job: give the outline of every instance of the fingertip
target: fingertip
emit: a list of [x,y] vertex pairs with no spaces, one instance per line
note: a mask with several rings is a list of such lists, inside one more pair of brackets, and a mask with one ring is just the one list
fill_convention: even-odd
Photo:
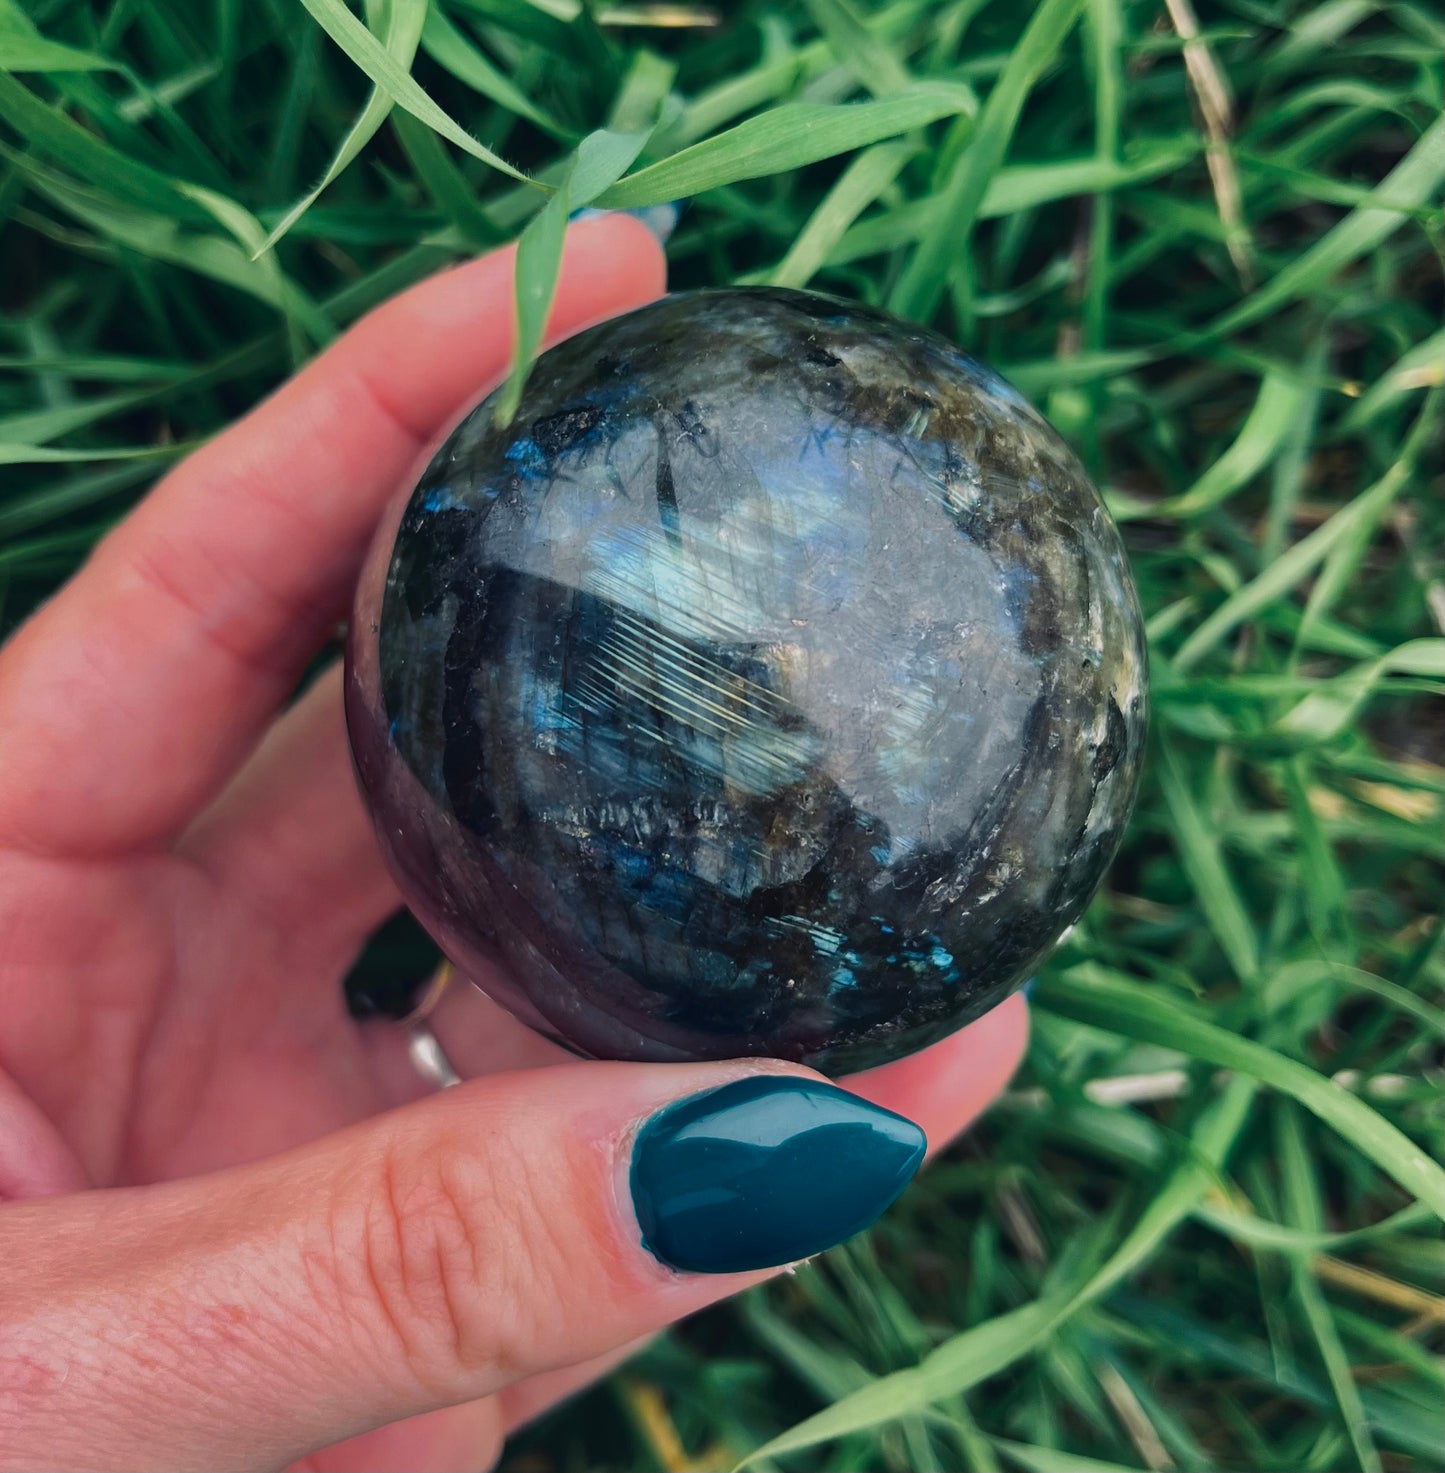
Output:
[[666,290],[667,261],[663,248],[656,235],[639,218],[619,212],[602,214],[573,222],[568,228],[549,336],[560,335],[593,318],[611,315],[654,299]]
[[967,1128],[1005,1088],[1026,1053],[1029,1034],[1029,1010],[1025,997],[1015,994],[967,1027],[920,1052],[840,1081],[845,1087],[882,1106],[917,1122],[927,1134],[930,1154],[934,1154]]
[[[442,271],[374,310],[278,398],[297,391],[315,376],[327,379],[355,371],[368,381],[372,393],[384,401],[390,416],[406,426],[416,447],[430,445],[462,409],[474,403],[502,377],[513,345],[515,242]],[[666,260],[657,238],[638,220],[619,213],[577,222],[568,229],[547,331],[549,345],[591,324],[641,306],[666,290]]]

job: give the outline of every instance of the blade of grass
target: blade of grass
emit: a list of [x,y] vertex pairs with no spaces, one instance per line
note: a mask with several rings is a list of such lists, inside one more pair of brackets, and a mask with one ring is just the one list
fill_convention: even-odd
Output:
[[1297,1100],[1437,1216],[1445,1220],[1445,1169],[1368,1104],[1308,1067],[1269,1048],[1209,1023],[1147,988],[1087,962],[1051,980],[1046,1005],[1059,1015],[1153,1045],[1180,1050],[1196,1058],[1247,1075]]
[[560,15],[552,5],[516,4],[514,0],[458,0],[459,5],[491,23],[504,27],[518,36],[560,57],[578,57],[577,47],[565,19],[566,6]]
[[1310,534],[1293,545],[1249,583],[1230,596],[1186,640],[1171,662],[1176,673],[1186,672],[1236,626],[1286,594],[1308,575],[1336,545],[1371,525],[1409,482],[1415,460],[1435,426],[1439,398],[1432,394],[1397,459],[1377,482]]
[[912,82],[908,72],[891,45],[870,30],[845,0],[805,0],[806,7],[835,57],[849,67],[860,85],[876,97],[882,97],[905,89]]
[[62,373],[68,380],[88,380],[100,382],[135,383],[171,382],[184,377],[189,370],[186,364],[155,359],[106,354],[80,355],[57,354],[50,356],[0,354],[0,370],[32,374]]
[[[772,39],[759,63],[700,92],[689,103],[673,134],[673,141],[677,147],[693,143],[744,113],[774,101],[814,81],[830,70],[837,70],[837,59],[827,39],[819,39],[798,47],[782,39],[788,33],[777,19],[760,28]],[[929,8],[930,0],[898,0],[875,13],[861,17],[866,28],[884,44],[901,44]]]
[[[1094,153],[1099,161],[1116,165],[1120,162],[1120,137],[1124,82],[1121,56],[1124,26],[1119,0],[1088,0],[1085,13],[1085,38],[1094,98]],[[1081,328],[1081,348],[1087,352],[1099,352],[1106,346],[1110,279],[1115,229],[1115,203],[1109,193],[1100,193],[1090,200],[1089,240]],[[1105,398],[1097,384],[1085,396],[1090,410],[1081,447],[1087,465],[1096,466],[1099,458],[1099,418]]]
[[1441,329],[1405,352],[1383,376],[1348,410],[1338,429],[1343,433],[1355,432],[1366,427],[1397,399],[1413,391],[1440,386],[1445,382],[1445,329]]
[[890,1422],[907,1412],[920,1410],[946,1396],[959,1394],[1001,1370],[1049,1339],[1071,1316],[1109,1290],[1142,1263],[1185,1217],[1214,1180],[1245,1120],[1253,1094],[1252,1083],[1237,1079],[1202,1115],[1191,1138],[1195,1154],[1162,1185],[1133,1228],[1101,1267],[1088,1273],[1089,1254],[1080,1258],[1080,1265],[1032,1303],[952,1337],[911,1368],[880,1377],[755,1449],[739,1468]]
[[[292,205],[262,242],[257,254],[271,250],[315,201],[357,157],[386,120],[394,105],[392,98],[377,84],[316,185]],[[367,0],[367,18],[373,28],[382,31],[385,50],[397,67],[409,73],[428,14],[428,0]]]
[[1182,864],[1217,941],[1240,981],[1248,984],[1256,978],[1259,967],[1259,945],[1253,925],[1224,864],[1217,826],[1211,825],[1198,808],[1188,788],[1181,762],[1172,743],[1161,739],[1158,779],[1174,825],[1174,836]]
[[1073,1286],[1065,1283],[1048,1295],[976,1328],[946,1343],[914,1368],[879,1377],[757,1448],[736,1466],[740,1469],[853,1433],[877,1427],[967,1388],[1014,1361],[1044,1340],[1052,1331],[1073,1296]]
[[556,190],[519,239],[515,271],[516,343],[508,378],[493,410],[499,424],[508,424],[515,413],[542,338],[556,288],[567,220],[572,211],[587,206],[632,164],[648,138],[645,132],[628,133],[600,130],[583,139]]
[[1377,687],[1386,676],[1398,673],[1445,679],[1445,639],[1418,639],[1405,644],[1326,683],[1307,695],[1274,723],[1267,735],[1288,739],[1307,739],[1314,744],[1335,740],[1350,728]]
[[1445,1010],[1430,1003],[1399,985],[1361,968],[1320,959],[1310,958],[1287,964],[1273,971],[1270,978],[1270,986],[1287,997],[1297,991],[1322,984],[1352,988],[1378,997],[1393,1009],[1406,1014],[1435,1036],[1445,1039]]
[[485,98],[555,137],[569,142],[576,138],[576,132],[566,128],[536,104],[508,78],[500,72],[446,15],[438,4],[433,3],[426,10],[425,25],[421,35],[421,46],[433,60],[465,85]]
[[[1360,1393],[1352,1376],[1349,1361],[1329,1308],[1310,1269],[1309,1260],[1297,1254],[1290,1265],[1293,1288],[1335,1396],[1341,1418],[1362,1473],[1384,1473],[1381,1458],[1371,1438]],[[1278,1130],[1278,1152],[1286,1209],[1295,1227],[1305,1232],[1319,1232],[1323,1223],[1319,1183],[1295,1109],[1287,1103],[1275,1111]]]
[[183,195],[202,205],[212,217],[228,231],[255,264],[256,274],[270,285],[272,298],[285,314],[293,340],[293,358],[299,363],[306,356],[300,338],[302,329],[317,346],[324,346],[335,337],[335,327],[321,309],[303,293],[287,275],[275,255],[266,251],[264,232],[259,222],[245,209],[222,195],[196,185],[182,184],[177,187]]
[[44,37],[13,0],[0,0],[0,72],[70,72],[114,69],[115,64],[103,55],[51,41]]
[[1053,63],[1078,14],[1081,0],[1041,0],[983,106],[973,139],[959,159],[941,195],[939,216],[918,247],[889,299],[889,307],[899,315],[921,321],[930,319],[944,292],[950,259],[965,251],[988,186],[1003,163],[1027,96],[1044,70]]
[[1257,399],[1234,442],[1187,491],[1153,507],[1153,515],[1191,516],[1223,502],[1258,476],[1282,450],[1304,402],[1306,386],[1279,375],[1268,375],[1262,381]]
[[400,106],[460,148],[506,176],[524,183],[532,183],[525,174],[477,141],[439,107],[386,48],[340,0],[300,0],[315,21],[394,104]]
[[1014,1442],[1004,1439],[996,1439],[994,1445],[1009,1460],[1030,1473],[1144,1473],[1144,1470],[1122,1464],[1083,1457],[1056,1449]]
[[1337,543],[1327,554],[1308,596],[1288,668],[1297,669],[1305,647],[1317,624],[1335,605],[1352,582],[1357,571],[1368,553],[1379,525],[1389,508],[1381,502],[1355,529],[1352,536]]
[[1301,1229],[1241,1212],[1229,1211],[1204,1201],[1194,1208],[1193,1217],[1236,1240],[1251,1246],[1308,1255],[1339,1250],[1378,1238],[1388,1238],[1409,1229],[1426,1225],[1432,1220],[1431,1214],[1420,1203],[1412,1203],[1369,1227],[1343,1232]]
[[504,239],[504,233],[479,202],[469,183],[448,155],[438,135],[408,114],[398,110],[391,115],[391,125],[418,178],[439,208],[445,212],[467,246],[474,251],[498,244]]
[[600,208],[635,208],[693,196],[722,185],[794,169],[902,134],[947,116],[966,114],[972,106],[972,93],[952,84],[921,84],[882,100],[852,104],[787,103],[642,169],[605,191],[596,202]]
[[[1378,247],[1409,218],[1398,209],[1361,206],[1354,210],[1319,241],[1239,305],[1218,317],[1206,331],[1209,336],[1232,334],[1299,299],[1321,291],[1341,269]],[[1445,119],[1437,119],[1402,160],[1371,193],[1373,197],[1417,206],[1435,197],[1442,186],[1440,159],[1445,143]]]
[[[1156,1330],[1161,1351],[1171,1359],[1178,1358],[1196,1375],[1202,1363],[1253,1380],[1273,1396],[1283,1394],[1307,1406],[1324,1407],[1333,1404],[1329,1391],[1290,1362],[1283,1363],[1261,1342],[1245,1333],[1218,1334],[1191,1317],[1149,1298],[1120,1295],[1116,1307],[1132,1324]],[[1362,1394],[1374,1433],[1418,1457],[1437,1458],[1441,1442],[1439,1414],[1373,1391]],[[1293,1467],[1297,1459],[1284,1465]]]
[[[977,213],[980,220],[1009,217],[1057,200],[1114,191],[1173,171],[1199,150],[1196,142],[1189,140],[1166,140],[1139,145],[1130,161],[1121,163],[1090,157],[1002,167],[993,177]],[[944,202],[940,196],[931,196],[907,203],[852,227],[845,235],[833,259],[840,264],[919,242],[940,226]]]
[[[28,159],[16,159],[38,189],[64,210],[105,236],[145,256],[180,266],[249,294],[298,320],[315,342],[326,342],[335,332],[323,311],[303,295],[281,272],[276,262],[258,260],[233,240],[186,230],[176,218],[113,203],[103,192],[78,185]],[[223,222],[253,245],[261,239],[260,225],[237,205],[197,186],[183,185],[174,197],[192,202],[209,219],[225,216]]]
[[1311,803],[1312,765],[1298,754],[1281,763],[1280,780],[1295,825],[1297,837],[1297,881],[1302,905],[1314,942],[1321,955],[1335,961],[1357,953],[1357,939],[1353,932],[1348,892],[1336,854]]
[[100,447],[93,449],[70,449],[43,447],[22,443],[0,442],[0,465],[36,464],[82,462],[98,462],[142,458],[163,459],[186,453],[192,446],[184,445],[114,447]]
[[1322,334],[1308,351],[1301,366],[1305,382],[1291,424],[1285,432],[1279,453],[1273,459],[1268,510],[1263,530],[1259,540],[1261,565],[1273,562],[1286,545],[1309,468],[1309,458],[1316,441],[1324,392],[1319,382],[1327,368],[1328,339]]
[[906,163],[918,152],[916,146],[903,142],[876,145],[858,154],[823,199],[769,279],[776,286],[804,287],[825,264],[849,225],[892,183]]
[[47,106],[31,91],[0,70],[0,117],[34,148],[88,182],[139,206],[196,223],[206,220],[205,212],[179,195],[166,175],[121,153],[54,108]]
[[103,396],[84,402],[21,412],[0,418],[0,441],[37,445],[90,426],[113,415],[124,413],[144,402],[149,395],[149,390],[133,390]]

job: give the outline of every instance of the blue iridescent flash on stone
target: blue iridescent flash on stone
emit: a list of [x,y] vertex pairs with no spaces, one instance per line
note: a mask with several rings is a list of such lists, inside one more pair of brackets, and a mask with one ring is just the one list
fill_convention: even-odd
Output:
[[412,908],[465,975],[533,1026],[586,1055],[656,1060],[774,1054],[844,1073],[916,1050],[973,1020],[1020,986],[1086,904],[1116,848],[1134,796],[1146,718],[1146,667],[1139,607],[1118,533],[1079,464],[1052,428],[1004,380],[939,337],[878,312],[813,294],[763,288],[681,293],[575,336],[539,359],[513,423],[498,425],[490,398],[464,420],[384,525],[360,585],[349,656],[346,709],[359,775],[384,849]]

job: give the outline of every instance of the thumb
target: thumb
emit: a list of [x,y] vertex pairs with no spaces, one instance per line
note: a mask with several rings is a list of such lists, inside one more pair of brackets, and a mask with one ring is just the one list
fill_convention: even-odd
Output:
[[525,1377],[601,1354],[754,1282],[768,1268],[812,1255],[865,1227],[900,1193],[923,1157],[923,1132],[910,1122],[797,1068],[754,1061],[695,1065],[571,1064],[477,1080],[266,1162],[181,1182],[12,1204],[0,1209],[0,1467],[279,1466],[318,1446],[419,1412],[487,1395]]

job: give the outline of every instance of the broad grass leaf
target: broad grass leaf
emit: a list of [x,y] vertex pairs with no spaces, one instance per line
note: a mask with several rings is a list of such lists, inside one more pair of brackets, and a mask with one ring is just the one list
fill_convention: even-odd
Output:
[[603,208],[633,208],[668,202],[743,180],[786,172],[908,132],[945,117],[967,113],[973,104],[969,90],[945,83],[927,83],[878,101],[833,105],[803,102],[784,104],[644,168],[608,189],[595,202]]

